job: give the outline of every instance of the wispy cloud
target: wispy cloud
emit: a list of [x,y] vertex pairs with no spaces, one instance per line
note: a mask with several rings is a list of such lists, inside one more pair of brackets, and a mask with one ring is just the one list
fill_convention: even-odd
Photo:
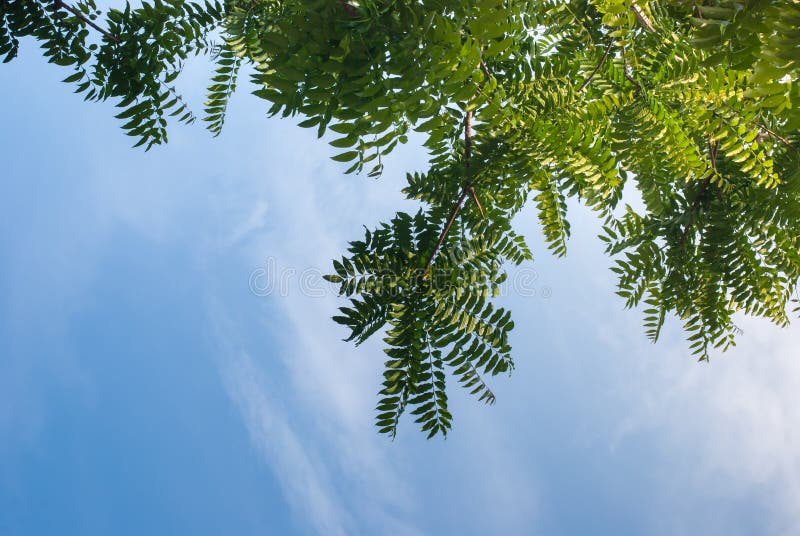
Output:
[[[251,181],[225,198],[225,212],[223,238],[213,246],[227,251],[240,262],[241,283],[246,286],[251,270],[262,267],[267,256],[277,259],[277,268],[298,272],[285,295],[251,296],[250,309],[260,316],[250,327],[235,326],[227,319],[232,305],[224,295],[211,296],[208,309],[221,347],[220,365],[229,392],[239,407],[256,446],[281,481],[290,505],[320,534],[364,532],[368,533],[419,534],[413,523],[407,521],[415,506],[412,489],[403,474],[404,455],[376,434],[372,427],[372,411],[381,360],[366,360],[340,341],[342,333],[329,319],[337,304],[334,297],[314,297],[300,292],[297,279],[304,268],[325,269],[344,242],[347,230],[358,226],[382,209],[393,187],[341,176],[340,170],[327,160],[324,148],[312,159],[307,151],[288,153],[280,162],[260,163],[269,170],[267,180]],[[259,331],[271,357],[250,358],[254,350],[238,342],[240,329]],[[281,136],[284,143],[302,145],[309,142],[290,125]],[[262,379],[278,375],[288,380],[281,394],[276,396]],[[291,392],[291,407],[279,398]],[[280,323],[280,334],[269,327]]]
[[800,363],[797,350],[800,346],[800,335],[795,328],[784,330],[757,319],[740,319],[739,324],[744,331],[736,348],[715,358],[708,364],[694,363],[688,358],[683,334],[675,328],[655,348],[632,335],[624,337],[619,345],[620,355],[639,356],[657,353],[658,360],[629,364],[632,371],[628,385],[616,392],[630,411],[621,414],[612,446],[638,434],[660,438],[666,459],[670,460],[671,469],[663,474],[664,486],[677,490],[671,509],[693,509],[680,496],[727,500],[747,498],[769,515],[760,522],[766,534],[794,534],[800,527]]
[[279,409],[269,395],[262,373],[247,353],[229,353],[225,355],[222,371],[227,391],[239,408],[254,444],[279,480],[286,498],[298,517],[298,522],[301,526],[307,523],[319,534],[341,535],[352,533],[352,520],[336,495],[325,467],[305,446],[289,422],[287,414]]
[[[290,334],[291,348],[273,344],[274,359],[268,359],[269,372],[264,366],[264,359],[254,360],[238,340],[237,329],[226,317],[224,306],[217,303],[209,307],[219,351],[219,365],[226,389],[240,410],[255,447],[280,482],[287,500],[300,521],[299,526],[309,527],[318,534],[351,534],[391,528],[391,534],[418,534],[415,528],[401,519],[411,506],[406,482],[398,475],[394,462],[383,455],[375,445],[379,440],[369,426],[369,404],[364,405],[347,390],[358,391],[357,379],[345,377],[347,368],[341,358],[295,333]],[[288,375],[290,382],[278,391],[275,384]],[[352,413],[367,414],[363,420]],[[286,392],[293,393],[289,402],[285,397]],[[279,371],[280,362],[287,367]]]

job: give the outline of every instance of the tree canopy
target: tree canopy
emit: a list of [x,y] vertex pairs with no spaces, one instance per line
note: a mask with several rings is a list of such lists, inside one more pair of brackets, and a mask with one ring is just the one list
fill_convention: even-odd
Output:
[[384,156],[417,131],[429,153],[429,170],[408,174],[404,193],[422,206],[414,215],[400,212],[354,241],[328,277],[350,301],[333,319],[347,328],[355,345],[382,332],[387,357],[376,417],[380,432],[395,435],[401,415],[408,411],[429,437],[451,429],[446,386],[448,375],[485,403],[495,402],[486,377],[512,371],[510,312],[494,304],[508,262],[519,264],[533,259],[524,238],[514,231],[511,219],[523,209],[535,211],[552,254],[565,255],[570,231],[566,200],[574,198],[596,211],[625,306],[643,308],[645,334],[655,342],[668,314],[683,322],[691,352],[702,360],[735,344],[735,313],[767,318],[781,327],[790,323],[800,275],[800,7],[798,0],[467,0],[244,0],[208,1],[159,0],[100,11],[93,0],[3,0],[0,9],[0,55],[8,62],[17,56],[21,37],[35,38],[49,61],[72,71],[64,80],[87,100],[116,102],[123,130],[147,148],[167,141],[168,118],[189,123],[196,119],[172,85],[190,55],[207,54],[216,64],[202,116],[212,134],[221,132],[228,102],[243,73],[271,115],[299,116],[299,126],[332,133],[333,159],[373,178],[382,174]]

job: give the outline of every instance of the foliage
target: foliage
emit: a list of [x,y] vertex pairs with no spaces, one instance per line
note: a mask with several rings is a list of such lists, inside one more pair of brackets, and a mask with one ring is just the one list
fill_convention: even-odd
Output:
[[[114,98],[122,110],[116,117],[124,121],[122,128],[138,140],[136,146],[144,145],[148,148],[167,141],[167,117],[172,116],[185,123],[193,122],[194,118],[172,85],[188,56],[209,49],[208,33],[222,21],[223,6],[218,3],[200,4],[178,0],[143,4],[135,10],[128,3],[123,10],[111,9],[106,13],[102,28],[94,22],[101,14],[93,0],[85,0],[70,6],[58,0],[3,0],[0,9],[0,54],[6,63],[18,55],[20,37],[30,36],[36,38],[50,62],[69,68],[75,71],[63,81],[76,85],[75,93],[83,93],[85,100],[98,101]],[[94,26],[100,29],[102,40],[92,40],[90,31]]]
[[300,127],[333,132],[334,160],[348,163],[350,172],[382,173],[382,159],[413,130],[422,136],[431,158],[428,172],[409,174],[405,193],[423,206],[415,215],[400,213],[352,244],[329,278],[351,302],[333,319],[348,328],[355,344],[384,331],[387,358],[377,417],[379,431],[393,435],[406,408],[429,436],[447,433],[451,425],[445,385],[448,372],[482,401],[495,401],[484,377],[511,370],[509,313],[491,302],[505,277],[503,265],[531,259],[530,251],[511,226],[512,217],[531,200],[552,253],[564,256],[569,232],[566,199],[576,197],[597,212],[626,306],[643,308],[646,333],[655,342],[668,313],[683,321],[691,350],[701,360],[734,344],[734,315],[740,312],[786,325],[800,276],[800,29],[800,4],[795,0],[650,1],[638,0],[414,0],[229,0],[222,4],[166,0],[106,12],[91,43],[89,22],[101,20],[92,0],[76,3],[72,12],[62,2],[4,0],[0,14],[0,52],[8,61],[17,54],[20,36],[36,38],[50,61],[75,70],[66,80],[89,100],[117,99],[126,131],[148,147],[166,140],[166,113],[193,120],[171,85],[189,54],[210,53],[217,63],[205,109],[210,131],[219,133],[241,66],[246,64],[255,94],[267,101],[271,115],[301,116]]

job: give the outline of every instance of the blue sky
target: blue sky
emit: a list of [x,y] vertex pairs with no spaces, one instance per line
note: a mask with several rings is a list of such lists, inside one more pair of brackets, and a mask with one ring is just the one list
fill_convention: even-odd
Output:
[[[340,302],[317,277],[362,229],[412,206],[398,195],[406,171],[424,169],[425,153],[409,144],[390,157],[383,179],[344,175],[330,148],[290,120],[267,119],[264,104],[242,90],[235,96],[223,136],[213,140],[199,125],[172,127],[170,145],[143,153],[119,129],[110,105],[86,104],[59,81],[66,73],[45,63],[30,42],[20,60],[2,66],[0,237],[0,534],[795,534],[800,531],[800,332],[742,318],[739,347],[705,365],[692,361],[677,325],[670,324],[658,346],[645,341],[638,312],[624,311],[600,245],[594,216],[579,206],[572,207],[573,234],[567,259],[551,259],[540,241],[533,208],[519,215],[517,224],[533,242],[536,262],[512,274],[505,301],[515,312],[515,374],[491,382],[499,402],[490,409],[453,390],[454,430],[447,440],[427,441],[406,421],[394,443],[376,434],[371,418],[383,359],[379,340],[355,348],[341,340],[345,333],[329,319]],[[200,103],[208,71],[193,64],[182,81],[191,102]],[[267,293],[250,289],[266,273],[282,275],[286,286]]]

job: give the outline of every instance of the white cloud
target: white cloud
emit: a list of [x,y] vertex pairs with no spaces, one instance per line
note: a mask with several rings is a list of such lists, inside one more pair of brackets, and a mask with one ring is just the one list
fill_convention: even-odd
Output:
[[754,489],[769,506],[772,516],[770,520],[765,520],[765,528],[774,534],[796,533],[800,528],[800,362],[797,350],[800,346],[800,334],[750,319],[740,323],[744,330],[737,348],[706,366],[696,365],[684,373],[682,378],[666,372],[661,378],[676,386],[644,418],[653,419],[667,427],[677,451],[694,451],[697,458],[698,483],[716,483],[720,494],[751,495]]
[[281,411],[270,398],[262,373],[247,354],[234,352],[226,353],[221,363],[223,375],[228,393],[238,406],[256,448],[263,456],[280,482],[287,500],[292,507],[301,526],[308,524],[319,534],[340,535],[352,533],[352,523],[347,512],[337,498],[324,465],[307,449],[289,422],[285,411]]
[[[220,216],[223,236],[234,237],[210,244],[215,250],[207,255],[230,255],[242,261],[241,282],[246,285],[251,270],[264,267],[267,256],[278,261],[272,267],[288,279],[288,293],[251,298],[265,309],[255,328],[265,334],[272,352],[267,364],[246,357],[251,350],[237,345],[236,328],[226,320],[228,307],[225,296],[213,295],[208,309],[223,348],[219,362],[229,391],[238,404],[258,450],[282,482],[303,482],[284,486],[288,500],[302,517],[309,517],[316,532],[327,535],[336,530],[418,534],[413,524],[406,521],[415,506],[411,487],[402,473],[404,455],[397,448],[390,452],[386,439],[377,435],[372,426],[372,410],[381,360],[365,360],[363,354],[353,353],[351,345],[339,343],[344,332],[329,320],[338,305],[330,293],[318,298],[301,291],[300,277],[310,269],[319,275],[327,270],[331,258],[342,250],[349,229],[357,228],[392,200],[392,185],[343,176],[337,166],[327,159],[327,148],[317,142],[302,151],[286,151],[277,162],[272,151],[265,151],[260,160],[250,160],[249,180],[223,190],[224,208]],[[293,394],[291,407],[281,404],[264,383],[251,379],[267,376],[289,377],[284,390]],[[296,127],[282,123],[277,126],[282,144],[304,146],[315,141]],[[269,327],[280,321],[287,344]],[[301,453],[289,458],[282,452],[291,447]],[[231,372],[228,360],[237,363]],[[240,214],[250,214],[242,223]]]
[[[266,356],[258,362],[269,362],[269,372],[249,355],[237,341],[237,329],[226,317],[225,306],[213,301],[208,309],[214,325],[215,338],[220,347],[219,365],[228,393],[238,406],[256,449],[281,483],[286,497],[302,526],[309,527],[317,534],[351,534],[367,528],[388,530],[393,534],[417,534],[416,528],[401,519],[413,505],[407,483],[398,475],[396,462],[385,457],[376,444],[385,441],[372,432],[369,412],[370,402],[361,399],[367,383],[345,363],[347,356],[339,355],[299,334],[291,333],[292,345],[286,348],[275,340],[271,345],[278,360]],[[273,386],[288,373],[291,382],[277,393]],[[310,321],[309,310],[305,310],[306,324]],[[286,372],[274,365],[283,362]]]
[[228,243],[232,245],[239,241],[251,233],[261,229],[265,226],[267,222],[269,204],[264,200],[257,200],[246,218],[234,228],[229,239]]
[[[674,325],[655,346],[647,343],[638,326],[638,314],[619,314],[602,329],[617,334],[615,342],[605,339],[619,361],[616,366],[623,372],[611,386],[609,399],[615,400],[617,423],[610,437],[611,450],[640,433],[659,444],[657,458],[663,465],[661,476],[663,490],[673,489],[676,493],[665,506],[676,513],[675,528],[689,532],[693,522],[691,516],[697,506],[690,503],[690,498],[704,498],[730,504],[742,501],[750,502],[754,510],[763,509],[769,516],[762,520],[764,534],[796,534],[800,527],[800,358],[800,334],[795,327],[783,330],[762,320],[742,319],[739,324],[745,332],[738,337],[738,346],[724,354],[717,354],[710,363],[696,363],[689,357],[683,332]],[[718,530],[736,530],[718,519]]]
[[[737,322],[744,331],[733,350],[713,357],[711,363],[698,363],[689,355],[685,335],[676,321],[669,322],[656,345],[646,341],[639,311],[624,311],[622,300],[613,294],[615,283],[601,245],[595,238],[599,223],[584,210],[573,210],[573,234],[567,259],[557,260],[540,254],[536,266],[542,284],[552,285],[553,297],[545,301],[511,297],[517,328],[514,338],[518,368],[512,381],[512,405],[529,403],[530,395],[516,392],[520,383],[535,389],[541,384],[539,368],[543,366],[568,407],[559,418],[571,419],[558,428],[559,439],[576,441],[582,452],[591,452],[591,459],[571,461],[589,468],[592,464],[611,465],[632,473],[614,475],[614,486],[652,486],[636,496],[624,500],[648,511],[639,513],[652,530],[667,533],[746,534],[748,529],[736,525],[741,519],[727,519],[724,514],[736,514],[749,521],[758,520],[761,534],[797,534],[800,529],[800,333],[796,322],[786,330],[756,319],[743,319]],[[534,237],[533,225],[525,221],[526,230]],[[526,349],[538,349],[531,352],[532,363],[527,360]],[[549,355],[540,355],[540,347],[548,348]]]

